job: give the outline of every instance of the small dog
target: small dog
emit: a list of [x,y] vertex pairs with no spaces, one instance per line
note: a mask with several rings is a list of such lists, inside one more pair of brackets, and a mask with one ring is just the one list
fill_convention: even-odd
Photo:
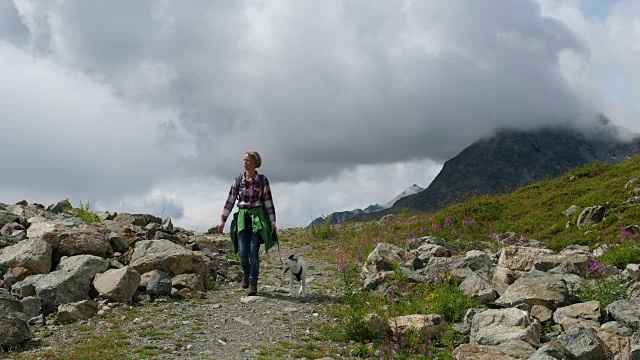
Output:
[[307,265],[306,261],[302,259],[295,259],[293,254],[290,257],[286,259],[282,266],[284,273],[290,270],[289,276],[290,282],[290,287],[289,296],[293,296],[294,281],[300,283],[301,285],[299,293],[302,297],[306,297],[306,287]]

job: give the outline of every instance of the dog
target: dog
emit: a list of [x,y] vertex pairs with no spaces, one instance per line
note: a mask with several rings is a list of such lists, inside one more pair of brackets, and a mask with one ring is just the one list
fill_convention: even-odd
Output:
[[299,293],[302,297],[306,297],[306,287],[307,265],[306,261],[302,259],[298,259],[294,258],[294,255],[290,255],[284,262],[282,266],[283,274],[290,270],[289,275],[290,283],[289,296],[293,296],[294,285],[294,281],[301,284],[300,288]]

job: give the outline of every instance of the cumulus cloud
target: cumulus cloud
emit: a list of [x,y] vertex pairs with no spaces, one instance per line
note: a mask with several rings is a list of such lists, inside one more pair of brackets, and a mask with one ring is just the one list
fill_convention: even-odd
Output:
[[448,1],[378,3],[330,1],[317,2],[253,1],[229,2],[195,1],[188,5],[166,1],[88,1],[42,2],[19,0],[14,2],[32,33],[36,53],[47,54],[108,84],[124,99],[176,111],[176,124],[169,129],[183,129],[182,147],[189,150],[183,165],[186,172],[232,176],[237,170],[237,156],[247,149],[258,149],[272,162],[274,177],[279,181],[319,180],[359,164],[381,164],[425,158],[443,161],[453,156],[472,141],[500,126],[532,127],[543,124],[589,121],[591,109],[568,87],[561,74],[557,56],[566,49],[583,52],[583,46],[561,22],[541,16],[539,6],[533,1],[452,2]]

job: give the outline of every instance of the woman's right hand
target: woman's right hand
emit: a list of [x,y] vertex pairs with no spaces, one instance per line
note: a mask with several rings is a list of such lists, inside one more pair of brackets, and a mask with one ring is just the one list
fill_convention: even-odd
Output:
[[223,230],[224,230],[225,223],[224,222],[222,223],[219,225],[218,224],[218,229],[217,227],[219,233],[222,234],[223,234]]

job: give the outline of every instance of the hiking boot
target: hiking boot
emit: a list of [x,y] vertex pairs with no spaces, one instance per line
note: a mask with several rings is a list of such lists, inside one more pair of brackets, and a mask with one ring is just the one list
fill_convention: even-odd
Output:
[[250,296],[255,296],[257,293],[257,280],[252,279],[250,280],[249,281],[249,289],[247,295]]
[[249,274],[245,273],[242,279],[241,286],[243,289],[247,289],[249,286]]

